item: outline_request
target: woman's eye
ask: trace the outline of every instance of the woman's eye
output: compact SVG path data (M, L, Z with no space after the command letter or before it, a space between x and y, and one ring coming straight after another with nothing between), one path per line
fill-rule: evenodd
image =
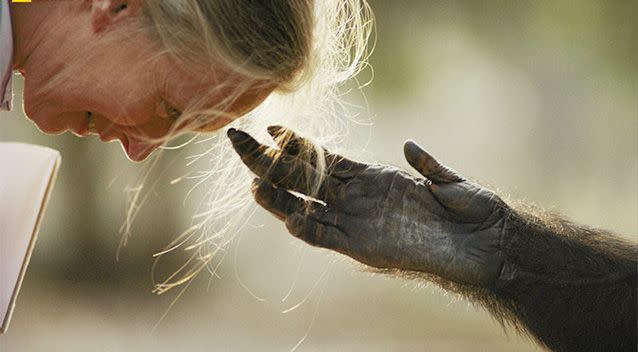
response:
M181 112L177 109L165 101L162 101L161 105L161 109L160 116L166 118L174 119L174 120L178 119L181 115Z

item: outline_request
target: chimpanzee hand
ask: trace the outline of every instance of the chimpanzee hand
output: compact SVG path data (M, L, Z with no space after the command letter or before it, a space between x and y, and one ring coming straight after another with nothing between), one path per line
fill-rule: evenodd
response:
M487 287L497 279L503 262L501 250L507 206L500 198L490 191L465 179L450 169L442 165L412 141L405 142L404 153L407 161L425 177L415 177L401 169L391 166L360 163L329 152L316 153L309 142L283 127L272 126L267 129L281 149L262 145L245 132L233 129L228 130L228 136L243 162L258 176L253 184L254 197L259 204L285 223L290 233L310 244L338 251L368 265L379 268L393 268L426 272L456 282ZM316 171L320 158L325 160L326 174L317 190L310 189L319 176ZM307 196L299 197L289 191Z

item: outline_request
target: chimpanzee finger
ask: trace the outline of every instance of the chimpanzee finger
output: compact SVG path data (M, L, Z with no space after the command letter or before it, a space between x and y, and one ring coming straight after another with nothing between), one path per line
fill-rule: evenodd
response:
M294 213L286 219L285 225L290 233L311 245L334 250L343 253L347 252L349 247L348 240L348 236L336 226L320 222L310 214Z
M296 155L305 150L314 151L312 144L306 139L301 137L291 130L277 125L272 125L267 127L267 131L272 137L276 144L285 152L290 155ZM316 158L316 154L311 156Z
M286 217L296 212L303 212L304 210L312 205L310 201L307 201L294 195L283 189L277 188L269 182L256 178L253 181L251 189L254 197L257 203L280 220L285 221Z
M435 183L445 183L462 182L466 180L454 171L439 163L437 160L411 140L407 140L404 145L404 155L409 164L425 177Z
M318 178L317 172L310 164L296 157L282 154L279 150L261 144L245 132L231 128L227 134L234 148L246 166L259 177L272 183L278 187L296 191L305 194L311 193L312 181Z
M339 178L327 176L321 178L317 169L299 157L289 155L278 150L261 144L245 132L230 128L228 132L228 136L232 143L234 148L244 163L258 176L280 188L295 191L337 206L342 200L340 191L345 182Z
M278 188L266 181L256 178L252 182L252 191L257 203L281 220L295 213L301 213L313 217L316 221L330 225L336 226L341 222L343 226L348 222L353 222L348 214L340 214L334 211L330 211L329 207L314 201L305 199L298 197L283 189Z
M317 150L312 142L307 139L300 136L291 130L281 126L273 125L267 128L268 132L276 143L286 154L299 156L312 165L317 167L318 155ZM320 147L323 152L323 156L326 164L327 174L338 178L351 177L357 173L365 169L368 165L351 160L340 155L331 153L324 148Z
M231 128L227 131L227 136L231 141L233 147L247 167L257 175L261 176L269 171L273 165L275 160L280 152L274 148L269 147L261 144L245 132L238 130Z

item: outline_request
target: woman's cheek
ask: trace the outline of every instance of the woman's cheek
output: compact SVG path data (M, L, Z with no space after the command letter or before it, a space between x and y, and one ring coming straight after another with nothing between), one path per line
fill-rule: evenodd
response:
M118 89L117 94L113 94L109 96L103 97L99 104L95 107L103 111L103 115L114 123L123 126L142 126L152 121L155 116L155 100L149 96L145 96L146 93L138 93L133 90Z
M130 127L133 129L131 132L136 134L143 138L162 139L170 137L170 133L175 132L173 124L176 122L172 119L162 118L156 116L146 123L142 125Z

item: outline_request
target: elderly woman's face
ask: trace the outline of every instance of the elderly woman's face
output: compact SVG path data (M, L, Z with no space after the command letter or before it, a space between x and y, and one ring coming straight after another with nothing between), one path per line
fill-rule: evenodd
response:
M45 133L58 134L68 130L79 136L98 134L102 141L119 140L129 158L135 161L143 160L160 145L147 140L165 137L175 127L176 119L192 98L196 98L229 77L221 70L195 75L186 71L166 55L160 55L162 49L148 36L141 32L129 31L119 34L113 28L121 23L90 8L73 8L67 23L53 27L22 68L25 76L24 102L26 114ZM207 130L218 129L231 120L210 121ZM245 106L255 105L270 92L264 92L263 96L246 98ZM42 90L47 84L60 79L51 89ZM209 97L211 106L220 97Z

